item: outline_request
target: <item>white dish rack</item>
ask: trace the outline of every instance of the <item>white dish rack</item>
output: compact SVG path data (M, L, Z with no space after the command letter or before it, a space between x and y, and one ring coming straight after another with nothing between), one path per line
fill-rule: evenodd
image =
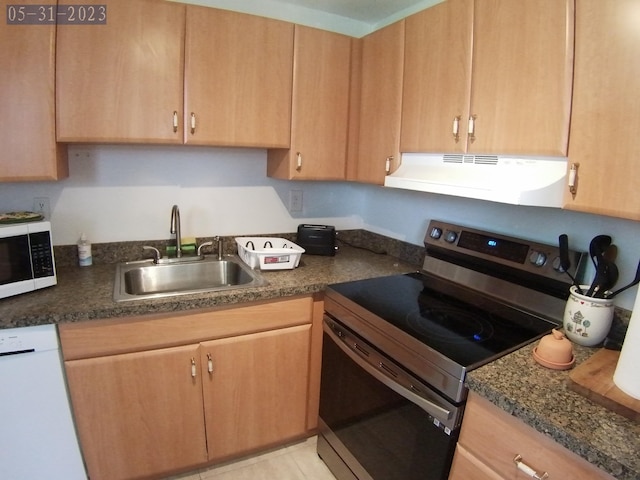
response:
M296 268L299 264L301 256L305 251L302 247L286 239L277 237L235 237L239 257L248 265L253 269L270 270L292 269Z

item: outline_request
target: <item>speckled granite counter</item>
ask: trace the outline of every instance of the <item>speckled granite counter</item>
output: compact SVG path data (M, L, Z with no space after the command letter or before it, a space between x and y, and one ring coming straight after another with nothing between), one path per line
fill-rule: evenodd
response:
M0 328L80 321L195 309L318 292L328 284L407 272L417 270L416 263L403 262L392 256L375 254L365 250L343 246L334 258L303 255L300 266L296 270L261 272L269 284L263 287L140 301L116 303L112 299L115 264L106 264L83 268L68 266L58 267L58 286L40 291L0 300ZM603 408L568 390L566 384L567 372L552 371L538 365L532 358L530 345L469 374L468 381L470 388L538 430L549 435L559 443L621 480L640 480L640 426ZM597 350L575 346L577 363L584 361Z
M368 251L345 246L333 257L303 255L300 266L293 270L267 271L260 272L269 284L259 288L236 289L203 294L176 296L167 298L116 303L112 299L116 265L112 264L87 267L62 267L58 269L58 285L47 289L0 300L0 328L7 328L128 316L206 308L216 306L318 292L328 284L373 277L403 273L418 270L416 266L386 255L375 254Z
M568 389L567 382L570 371L554 371L541 366L533 360L532 351L537 342L469 373L467 380L469 388L537 430L551 437L557 442L620 480L640 480L640 425L605 408ZM596 352L598 348L590 348L574 345L577 366Z

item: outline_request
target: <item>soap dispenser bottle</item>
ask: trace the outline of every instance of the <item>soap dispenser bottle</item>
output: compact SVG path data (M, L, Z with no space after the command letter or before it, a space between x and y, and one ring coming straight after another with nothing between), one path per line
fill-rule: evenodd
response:
M78 249L79 267L88 266L92 265L92 250L91 243L87 239L86 235L83 231L77 243Z

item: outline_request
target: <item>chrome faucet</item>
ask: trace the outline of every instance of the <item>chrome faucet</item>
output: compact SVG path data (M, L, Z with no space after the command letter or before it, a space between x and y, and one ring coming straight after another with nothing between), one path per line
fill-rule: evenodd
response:
M177 205L173 205L171 215L170 233L175 234L176 238L176 258L182 258L181 239L181 227L180 214L179 209Z

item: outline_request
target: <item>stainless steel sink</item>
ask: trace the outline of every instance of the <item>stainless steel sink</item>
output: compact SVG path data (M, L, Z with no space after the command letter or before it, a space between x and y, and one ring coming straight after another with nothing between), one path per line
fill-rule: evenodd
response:
M236 255L223 257L220 261L215 257L192 261L184 260L178 263L160 264L154 264L151 260L147 261L120 263L117 267L114 288L114 301L136 300L171 296L262 286L267 283L258 273L247 266Z

